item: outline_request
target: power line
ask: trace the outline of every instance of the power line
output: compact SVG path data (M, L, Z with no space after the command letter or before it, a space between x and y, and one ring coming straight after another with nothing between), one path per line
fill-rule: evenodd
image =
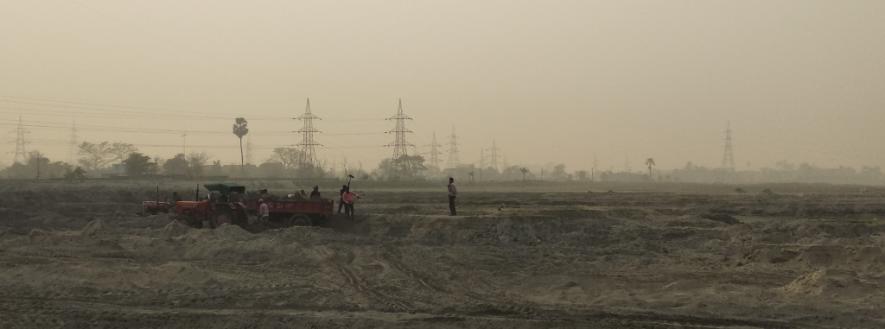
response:
M186 118L205 121L207 119L228 120L232 118L242 116L242 113L220 113L216 111L207 112L191 111L179 109L165 109L125 105L110 105L79 101L56 100L22 97L0 96L0 99L7 103L13 103L28 107L18 107L0 106L0 109L18 111L41 112L45 115L74 114L85 117L110 118L130 118L134 116L149 117L153 118L159 116L165 117ZM326 118L325 121L346 122L361 122L382 121L384 118ZM253 116L249 120L279 121L289 118L284 116ZM78 111L69 111L57 110L60 108L73 109Z
M70 140L60 139L54 139L32 138L28 140L28 144L35 144L38 142L42 145L68 145ZM234 144L188 144L187 147L191 149L213 148L218 149L238 149L238 145ZM171 148L182 149L182 143L172 144L142 143L134 143L133 146L140 147ZM322 148L327 149L377 149L381 147L377 145L364 145L342 146L331 146L323 145ZM283 147L287 148L296 147L299 145L287 144L282 144L280 145L275 145L253 146L253 149L270 150Z
M230 133L219 130L185 130L175 129L153 128L132 128L116 126L92 125L81 125L77 128L92 131L100 131L120 133L136 133L180 135L182 132L193 135L226 135ZM22 124L27 127L70 130L70 126L65 125L53 122L49 122L37 121L36 125L35 123ZM290 135L294 132L288 131L269 131L256 134L266 136L281 136ZM0 125L12 126L16 126L19 124L0 119Z

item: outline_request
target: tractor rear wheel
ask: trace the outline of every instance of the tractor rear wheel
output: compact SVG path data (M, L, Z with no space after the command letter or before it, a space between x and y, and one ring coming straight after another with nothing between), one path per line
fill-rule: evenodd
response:
M225 213L221 213L221 214L216 215L213 221L213 223L212 228L216 228L222 225L231 223L231 218L230 214Z
M312 224L312 220L310 217L303 215L293 215L290 219L291 225L298 226L311 226Z

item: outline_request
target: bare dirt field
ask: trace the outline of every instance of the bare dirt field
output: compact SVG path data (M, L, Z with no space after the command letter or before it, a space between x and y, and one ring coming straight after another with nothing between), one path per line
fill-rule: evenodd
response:
M437 191L403 188L367 189L357 205L357 221L336 219L324 227L294 227L253 234L231 225L214 230L186 228L164 215L138 217L139 201L153 197L150 186L120 184L53 184L5 183L0 186L0 328L885 328L885 220L885 192L856 187L784 186L765 194L760 187L745 187L745 194L723 186L710 190L688 186L646 189L591 186L584 188L533 187L522 193L518 187L472 188L464 184L460 201L462 216L447 217L444 185Z

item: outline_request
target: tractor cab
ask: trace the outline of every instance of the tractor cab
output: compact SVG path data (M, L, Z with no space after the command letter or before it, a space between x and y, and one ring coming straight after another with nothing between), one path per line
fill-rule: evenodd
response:
M207 184L202 186L208 191L208 198L192 201L177 201L175 205L175 212L178 218L193 227L202 228L206 227L213 228L223 224L233 224L246 228L248 225L248 218L245 205L242 201L242 196L245 192L245 186L229 184Z
M243 198L247 189L242 185L219 184L207 184L203 186L209 193L209 198L208 199L214 203L239 202L243 202Z

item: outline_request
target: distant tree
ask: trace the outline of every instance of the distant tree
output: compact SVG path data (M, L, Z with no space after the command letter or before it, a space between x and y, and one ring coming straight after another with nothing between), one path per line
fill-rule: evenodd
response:
M526 180L526 176L529 172L529 170L527 168L523 167L519 169L522 175L522 180L524 181Z
M258 166L259 175L265 177L283 177L285 174L285 166L281 162L270 160L265 162Z
M322 178L327 174L323 168L323 165L302 164L298 166L295 170L295 176L302 178Z
M79 166L74 169L70 171L67 172L64 176L65 179L71 181L80 181L85 180L86 176L86 172Z
M60 161L55 161L47 164L44 176L50 178L60 178L64 177L67 172L71 171L72 166L66 162Z
M201 177L203 174L204 168L209 158L208 154L196 152L191 153L187 156L188 174L191 177Z
M243 145L242 141L243 137L247 135L249 131L248 127L248 123L246 119L242 117L239 117L235 119L232 130L234 135L238 137L241 155L241 169L244 165L244 158Z
M569 179L569 175L566 171L566 166L563 164L559 164L555 165L551 174L551 177L554 179L561 180L565 180Z
M84 142L77 147L79 148L78 153L81 158L77 161L88 171L94 171L105 168L109 164L116 158L112 150L112 145L107 142L96 143Z
M27 163L27 167L31 169L35 179L41 179L41 171L48 170L48 166L51 161L46 157L39 151L30 151L29 154L29 158Z
M37 150L28 153L28 159L23 163L14 163L10 166L0 171L0 175L10 178L17 179L33 179L56 178L64 177L65 173L71 170L71 166L69 164L59 161L54 162Z
M137 152L137 148L134 145L126 143L116 142L111 145L109 151L113 156L112 162L122 162L128 158L131 153Z
M303 158L303 152L297 148L283 147L274 148L270 161L278 162L282 164L284 168L289 169L293 169L297 167L301 162Z
M580 170L575 172L575 176L579 179L577 180L583 181L587 180L588 176L589 176L589 172L585 170Z
M384 160L380 163L376 172L378 177L387 180L412 179L418 177L426 168L424 165L424 158L417 155L411 156L407 154L395 159L389 158Z
M649 179L652 179L652 174L654 166L656 165L654 159L652 158L648 158L645 163L648 168L649 174Z
M151 159L150 157L143 154L136 152L132 152L124 161L123 159L123 164L125 169L126 175L131 176L144 176L152 173L156 171L155 163L150 161Z
M215 160L211 165L207 166L207 170L206 174L210 176L223 176L224 174L223 167L220 160ZM241 169L244 168L241 164Z
M163 170L166 175L187 176L189 171L188 162L185 155L182 153L178 153L173 158L166 160L163 164Z

